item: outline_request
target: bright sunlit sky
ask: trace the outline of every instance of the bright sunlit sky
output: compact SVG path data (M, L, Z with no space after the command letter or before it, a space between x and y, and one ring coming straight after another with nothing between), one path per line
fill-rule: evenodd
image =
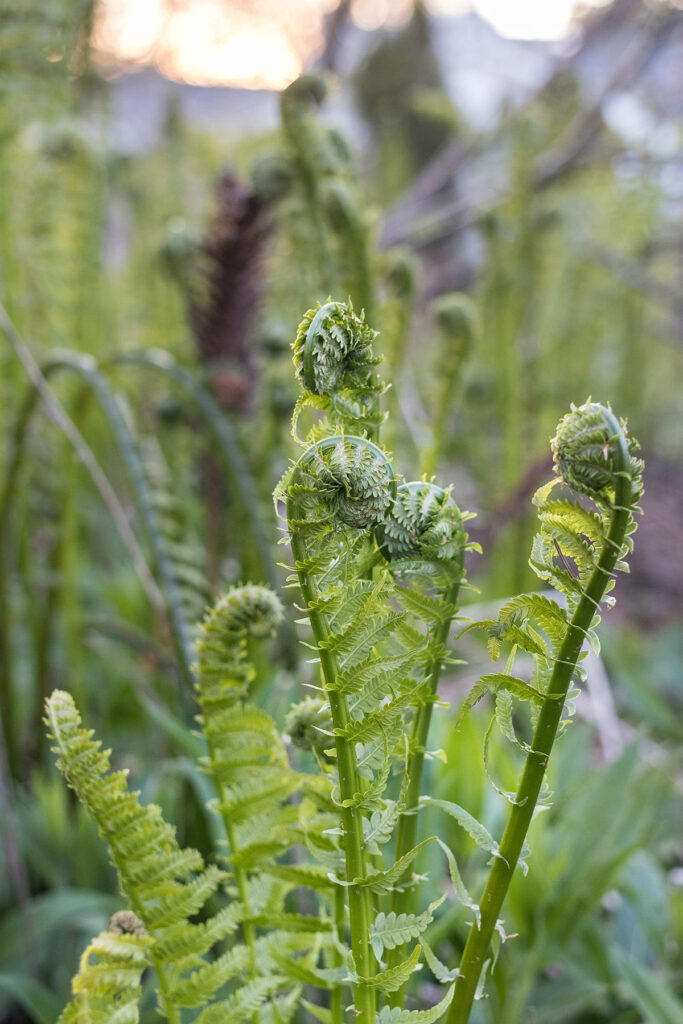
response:
M221 84L257 88L282 88L294 79L319 51L322 44L322 18L335 4L335 0L101 0L94 39L95 49L103 66L113 68L120 63L153 64L166 76L197 84ZM429 10L438 15L454 15L473 10L491 23L500 34L525 39L559 39L567 34L580 0L428 0ZM352 0L351 16L358 26L368 29L400 23L410 15L411 0ZM584 5L598 6L606 0L584 0Z

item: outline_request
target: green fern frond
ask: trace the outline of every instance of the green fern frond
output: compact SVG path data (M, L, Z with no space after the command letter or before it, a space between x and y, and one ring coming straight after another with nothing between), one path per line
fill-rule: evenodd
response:
M123 894L153 940L147 950L160 982L159 1004L171 1021L177 1018L168 994L169 971L176 965L187 965L188 948L192 949L192 966L199 963L216 940L222 938L234 928L234 919L218 921L211 930L189 920L216 891L225 875L215 866L204 869L202 859L192 853L184 857L175 839L174 830L164 822L158 807L140 805L136 795L127 789L125 772L111 772L108 753L101 750L101 743L92 740L92 732L84 729L72 698L62 691L55 691L46 704L46 721L58 760L58 766L86 809L96 821L101 836L107 841Z
M132 931L121 932L115 918L122 915L115 915L108 928L93 940L82 955L79 969L72 982L74 998L61 1014L58 1024L137 1024L139 1019L138 1006L141 994L141 980L144 970L150 965L149 950L153 942L138 920Z
M435 1024L443 1015L449 1007L453 999L455 989L453 985L439 1003L427 1010L417 1011L409 1011L396 1007L384 1006L377 1016L377 1024Z
M384 949L393 949L404 944L411 939L416 939L422 934L433 920L433 912L446 899L445 895L431 903L427 909L420 915L405 914L396 915L393 911L388 914L380 911L371 927L370 938L372 949L379 962Z

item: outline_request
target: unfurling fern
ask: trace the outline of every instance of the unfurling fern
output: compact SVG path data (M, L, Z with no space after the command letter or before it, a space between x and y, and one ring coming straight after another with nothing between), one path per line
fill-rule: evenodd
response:
M273 878L252 883L248 870L292 844L287 832L293 816L281 806L297 784L289 770L281 740L267 714L243 704L253 672L246 658L246 634L261 638L276 627L283 615L278 599L265 588L248 586L231 591L205 620L199 645L198 690L209 751L206 766L216 782L219 810L225 822L238 897L203 922L195 920L209 898L219 895L230 877L216 866L205 867L198 851L179 849L172 828L164 823L158 806L140 806L136 794L128 791L124 772L110 772L108 756L83 728L71 697L57 690L47 703L47 721L64 776L97 822L118 873L121 890L145 933L139 941L115 941L101 936L91 945L74 988L77 998L66 1012L65 1021L90 1021L88 1006L98 1013L92 1020L119 1019L113 1015L125 1004L125 1020L136 1021L139 974L147 962L155 969L159 983L158 1008L171 1024L181 1021L181 1007L200 1010L193 1019L204 1024L217 1020L237 1023L260 1012L279 1020L269 1000L278 991L293 987L277 970L273 950L307 952L318 947L323 922L280 912L289 883ZM233 938L241 924L246 941L212 955L215 946ZM261 832L271 840L266 849L246 839ZM98 964L90 965L89 953L97 954ZM256 937L259 926L270 934Z
M309 405L329 414L309 437L322 436L336 428L376 438L381 420L378 401L383 388L374 370L379 361L374 355L372 345L377 332L370 328L363 317L355 314L350 303L329 302L306 313L299 327L293 347L293 358L296 374L304 390L294 409L293 426L295 432L300 412Z
M523 853L524 841L540 794L549 755L562 720L571 710L567 703L572 682L585 676L580 664L586 641L597 647L596 626L602 601L609 605L616 572L628 570L624 558L632 548L631 535L636 527L634 518L642 492L642 463L635 455L637 443L628 437L625 422L617 420L610 408L589 401L567 414L560 422L552 446L557 476L538 491L535 497L541 528L534 541L530 563L541 579L549 582L563 595L566 607L537 594L522 595L504 606L496 622L483 623L492 638L491 650L496 657L504 643L512 647L505 672L484 677L464 704L465 710L489 690L496 692L496 721L507 738L517 742L512 721L512 695L531 702L535 728L516 795L508 795L511 805L507 826L498 846L480 904L481 920L473 924L464 950L448 1024L466 1024L498 918L514 869ZM530 683L514 675L514 657L518 648L533 656L534 672ZM553 490L560 483L593 502L592 508L573 500L553 497Z
M348 306L330 303L306 314L294 345L294 360L304 393L296 412L309 405L318 415L274 498L284 505L293 565L289 582L301 591L318 678L312 682L318 694L296 703L285 720L290 749L267 713L249 699L255 673L249 659L250 643L273 632L284 616L278 598L265 587L248 585L231 590L205 617L197 645L196 687L208 752L201 765L213 780L227 839L226 871L205 864L197 851L180 849L157 807L143 807L81 722L70 696L57 690L46 707L60 767L106 838L133 916L93 941L84 956L62 1024L135 1023L142 972L148 963L158 976L158 1008L170 1023L221 1024L287 1024L299 1003L324 1024L342 1024L349 1008L361 1024L433 1024L449 1009L449 1024L466 1024L492 942L506 937L499 913L539 797L554 738L569 712L585 641L597 646L594 628L630 546L641 485L641 465L625 429L608 408L589 402L564 417L552 442L558 476L535 496L541 526L530 559L539 577L561 591L565 605L533 593L506 602L497 619L468 625L486 630L493 659L507 652L505 671L483 675L465 700L454 724L488 693L495 694L495 713L485 741L485 766L493 727L524 751L526 762L517 794L505 794L512 808L500 842L461 805L420 795L431 717L465 572L466 520L450 493L431 481L399 482L391 458L379 442L381 387L372 346L374 332ZM424 937L441 900L416 909L416 858L434 840L445 856L456 899L473 914L473 922L459 969L441 963ZM491 858L490 878L477 905L463 883L454 854L439 838L418 836L422 806L450 815ZM440 1002L426 1010L405 1011L402 993L423 957L435 979L447 989ZM530 745L518 739L512 714L515 699L527 703L535 729ZM514 673L518 650L534 658L530 680ZM323 991L329 1007L300 999L304 985ZM296 766L299 748L318 770L307 774ZM579 500L556 495L557 483L574 489Z
M47 723L60 768L81 802L96 821L101 835L108 843L112 860L117 870L121 891L151 938L146 952L159 980L158 1000L160 1011L171 1023L180 1021L179 1007L183 1005L182 991L197 972L208 969L207 955L214 943L225 939L235 931L240 917L232 909L207 924L189 921L224 882L224 873L214 866L205 867L201 855L193 849L181 850L175 839L174 830L164 822L158 807L140 805L137 794L128 790L125 771L111 772L108 755L82 726L72 698L62 691L55 691L47 703ZM114 1009L117 993L111 990L102 996L109 998Z
M322 713L329 715L328 741L321 767L330 777L344 862L342 877L335 876L337 933L343 937L346 925L338 903L348 904L350 951L343 957L354 988L354 1009L363 1024L373 1023L378 992L395 1000L421 957L418 946L406 957L402 939L385 945L392 953L388 969L377 972L386 915L378 903L387 894L394 900L393 920L408 920L401 899L413 885L411 866L425 843L415 844L416 815L429 721L462 575L467 540L461 515L449 493L427 482L398 485L389 456L377 443L382 417L376 404L381 391L371 344L374 333L346 307L332 303L306 315L294 345L294 362L305 392L298 406L315 403L307 396L318 394L317 406L326 415L311 428L306 450L281 483L275 497L284 499L295 570L321 667ZM397 851L393 863L384 863L382 853L396 833ZM388 798L387 789L393 775L403 778L398 799ZM331 1007L334 1022L341 1020L341 1000L335 990ZM426 927L432 915L416 917L414 936Z

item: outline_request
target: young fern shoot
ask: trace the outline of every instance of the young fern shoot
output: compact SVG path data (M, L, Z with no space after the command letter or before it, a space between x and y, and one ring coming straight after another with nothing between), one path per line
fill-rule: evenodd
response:
M335 880L347 895L350 937L349 975L354 983L354 1009L362 1024L374 1022L378 992L395 1003L421 955L417 944L408 955L406 943L418 937L432 919L433 906L419 916L407 914L401 898L413 884L410 866L427 840L415 844L417 807L430 718L463 569L466 539L463 516L447 492L427 481L398 485L389 456L377 443L382 418L377 401L383 388L374 371L377 361L370 346L375 333L347 305L331 302L305 316L294 345L294 363L305 390L294 416L311 404L326 414L310 431L307 448L275 493L286 503L287 527L296 571L321 668L323 707L331 719L330 764L333 797L339 812L345 877ZM398 848L392 866L383 866L380 846L386 845L397 831ZM398 800L386 797L392 774L401 780ZM377 909L383 895L393 898L395 908L388 914ZM387 969L377 972L384 950L388 950ZM343 933L344 919L338 914L337 931Z
M227 852L207 867L198 851L180 848L157 806L143 806L81 721L71 696L56 690L47 703L47 721L59 766L107 840L128 908L85 950L61 1024L137 1023L143 969L153 967L158 983L158 1011L171 1024L289 1024L300 1005L322 1024L344 1024L350 1010L359 1024L432 1024L448 1012L448 1024L466 1024L504 929L499 915L542 790L548 757L569 710L586 640L596 648L595 626L630 547L643 469L625 427L608 408L589 401L563 418L553 441L556 475L534 498L540 522L530 561L540 578L558 590L564 604L534 592L510 599L495 619L467 626L486 629L493 659L508 651L505 671L483 675L463 702L453 726L488 693L495 694L495 714L485 738L484 763L493 726L525 752L525 762L517 793L503 793L511 807L500 844L465 809L449 801L421 795L431 719L465 573L468 514L460 511L449 491L429 480L402 482L380 441L382 384L373 350L374 331L347 304L330 302L306 313L293 346L295 369L304 391L294 411L294 435L304 449L274 493L284 508L293 564L289 581L302 595L319 692L292 707L284 726L292 745L310 750L317 772L299 770L274 722L253 700L249 643L273 632L284 618L280 600L266 587L246 585L227 592L200 625L195 682L207 750L201 765L216 786L213 807L224 823ZM423 935L444 897L414 913L415 863L424 847L435 840L444 852L457 900L474 916L459 968L442 964ZM465 888L454 855L442 840L417 833L423 805L449 813L493 859L479 906ZM446 994L428 1010L404 1010L404 990L423 958ZM529 703L534 730L530 745L518 740L512 715L514 698ZM517 651L533 656L534 670L529 682L514 673ZM304 441L295 432L303 410L317 414ZM329 1006L301 999L305 985L328 994ZM556 495L557 484L575 491L576 499Z
M642 462L634 456L638 444L628 437L625 422L617 419L610 408L589 401L567 414L560 422L552 445L557 475L535 495L541 529L534 541L530 563L541 579L550 583L565 597L566 608L535 593L515 598L501 610L497 623L488 623L497 651L503 639L534 656L535 670L531 685L514 677L510 666L504 674L484 677L465 703L465 710L489 690L506 690L531 701L538 708L533 735L516 795L510 798L511 806L505 831L495 855L481 901L481 917L472 924L463 953L447 1024L467 1024L511 877L523 851L524 842L540 795L547 764L561 722L572 679L583 677L580 661L586 639L596 647L595 627L602 601L609 605L616 572L628 570L624 558L632 548L631 535L636 527L634 517L642 491ZM593 502L594 510L578 502L553 497L554 487L560 483ZM573 559L577 573L570 572L565 559Z

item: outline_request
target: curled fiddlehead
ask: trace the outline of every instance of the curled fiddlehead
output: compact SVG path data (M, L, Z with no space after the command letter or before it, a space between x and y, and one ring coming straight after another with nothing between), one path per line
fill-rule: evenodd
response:
M352 436L333 435L322 439L309 446L281 486L288 503L288 524L296 523L310 532L311 528L338 529L338 524L361 531L373 529L384 520L396 495L396 482L393 469L387 455L379 446L364 438Z
M334 744L331 732L333 725L327 702L319 698L308 697L290 708L285 721L285 732L289 737L293 745L301 749L321 752L329 748Z
M379 360L374 357L372 346L377 333L366 322L364 316L357 316L350 305L337 302L330 302L306 313L298 329L293 348L293 357L297 378L306 390L318 395L330 395L342 387L354 390L367 387L372 370Z
M296 374L303 388L303 394L297 403L294 414L295 429L300 411L306 406L313 406L328 413L332 426L353 433L375 434L381 420L377 403L383 387L373 370L380 361L373 353L373 343L377 333L367 323L363 315L357 315L350 303L329 302L306 313L298 329L293 346L293 358Z
M617 420L610 408L589 400L580 407L573 406L560 422L551 443L556 470L568 486L579 493L591 498L600 506L607 509L615 509L618 489L622 500L628 490L629 509L633 510L642 493L642 462L633 454L638 448L637 442L626 435L626 424Z
M626 568L623 558L632 548L630 535L635 529L634 515L642 490L642 462L634 455L638 443L628 437L625 421L619 421L610 408L590 401L573 408L560 422L552 443L556 476L535 495L541 529L534 541L530 563L539 576L553 584L565 597L566 609L538 594L522 595L503 606L496 623L486 623L493 645L489 645L496 657L502 642L512 643L513 649L505 672L483 677L463 705L468 708L487 692L508 693L530 702L536 707L535 728L516 795L510 795L511 810L480 904L482 918L471 927L460 966L448 1024L466 1024L491 939L540 794L549 755L559 729L572 679L584 676L579 663L586 640L598 646L593 628L599 620L599 608L614 585L615 572ZM533 656L535 666L531 684L513 675L514 651L520 648ZM553 488L561 482L583 497L592 499L594 508L552 496ZM509 734L514 734L508 703L500 706L500 714L507 717Z
M428 481L414 481L399 485L397 495L389 514L378 529L378 544L393 569L398 575L417 576L440 589L461 581L464 555L467 543L464 521L469 516L463 515L453 500L450 492Z
M230 589L209 612L201 625L197 648L197 692L208 750L205 766L213 779L218 798L217 809L223 820L229 846L231 866L240 903L245 913L243 929L248 955L248 974L252 983L259 978L263 965L256 933L259 908L258 888L268 876L272 859L294 845L298 838L287 801L300 784L297 774L290 769L283 741L272 719L263 710L248 702L249 690L255 675L246 650L248 637L263 638L275 632L283 618L283 608L277 596L265 586L247 585ZM264 888L272 905L273 892Z
M208 613L202 625L202 639L198 645L200 671L205 675L210 672L227 670L229 661L241 653L241 647L245 634L260 638L273 634L281 623L284 616L283 607L278 597L267 586L247 584L229 590Z

